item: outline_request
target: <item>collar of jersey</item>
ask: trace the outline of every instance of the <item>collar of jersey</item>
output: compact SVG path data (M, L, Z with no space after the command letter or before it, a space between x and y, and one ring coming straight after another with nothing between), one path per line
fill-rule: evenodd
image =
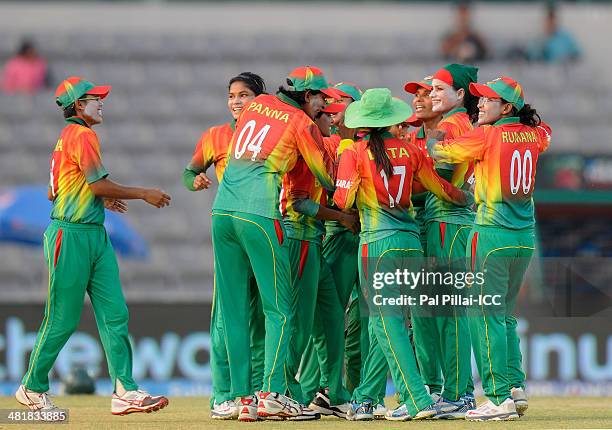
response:
M76 124L84 126L89 128L88 124L83 120L83 118L77 116L73 116L68 118L64 121L71 124Z
M453 115L454 114L462 112L467 113L467 109L463 107L458 107L451 110L442 116L442 119L445 119Z
M521 122L519 117L505 117L507 118L503 118L494 123L495 126L500 125L517 123Z
M230 124L230 128L234 131L235 131L236 119L232 119L230 123L228 124Z
M284 94L280 92L276 92L276 97L285 103L295 107L301 110L302 110L301 106L293 100Z
M426 126L422 125L417 133L416 137L420 139L426 138L425 137L425 127Z

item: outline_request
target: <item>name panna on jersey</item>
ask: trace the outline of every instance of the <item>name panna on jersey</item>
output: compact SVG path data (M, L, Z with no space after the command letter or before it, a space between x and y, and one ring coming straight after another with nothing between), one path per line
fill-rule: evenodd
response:
M266 106L264 106L260 103L252 103L247 107L247 111L251 111L256 112L269 118L271 118L288 123L289 118L289 114L283 111L272 109Z
M505 143L523 143L521 142L537 143L537 134L533 131L523 132L516 132L502 131L502 142Z

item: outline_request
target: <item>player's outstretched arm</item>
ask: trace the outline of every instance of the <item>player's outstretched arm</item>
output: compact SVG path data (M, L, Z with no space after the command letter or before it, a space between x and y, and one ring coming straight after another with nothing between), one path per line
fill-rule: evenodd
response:
M486 146L486 127L482 126L474 129L455 139L445 139L434 145L432 150L431 155L436 161L454 164L461 163L467 161L478 160L482 159ZM440 137L436 134L431 135L433 136Z
M104 178L90 184L92 191L96 196L101 198L124 199L128 200L133 199L141 199L156 207L161 208L169 205L171 197L162 190L136 187L129 187L114 182L106 178Z
M427 189L441 199L462 207L473 205L474 201L474 197L470 192L457 188L438 175L429 159L421 158L419 167L415 173L417 180Z

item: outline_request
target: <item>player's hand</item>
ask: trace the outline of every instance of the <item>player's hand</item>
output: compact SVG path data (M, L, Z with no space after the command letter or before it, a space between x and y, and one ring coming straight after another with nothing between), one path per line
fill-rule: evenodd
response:
M122 200L118 199L109 198L105 198L103 199L104 203L104 207L109 210L115 212L121 213L125 213L128 211L128 207L126 202Z
M158 189L146 189L144 195L143 200L152 205L158 208L162 208L168 206L171 200L171 197L163 191Z
M433 129L427 131L427 135L428 139L431 139L441 141L445 139L446 133L446 132L442 130Z
M194 178L193 185L194 190L198 191L196 190L208 189L212 182L204 173L200 173Z
M360 230L360 222L359 215L357 211L352 209L348 212L344 212L339 222L344 226L350 230L353 234L357 234Z
M445 150L444 145L440 143L436 143L432 148L431 153L431 158L432 158L437 162L446 162L447 160L447 153Z

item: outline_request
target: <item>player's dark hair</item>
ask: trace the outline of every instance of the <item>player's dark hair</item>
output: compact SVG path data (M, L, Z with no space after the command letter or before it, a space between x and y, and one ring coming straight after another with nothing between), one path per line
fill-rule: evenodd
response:
M266 93L266 86L264 80L258 75L254 73L250 72L243 72L238 75L230 79L228 86L228 90L234 82L241 82L245 84L250 90L254 92L256 96Z
M279 86L278 92L283 94L291 99L301 106L306 104L305 96L308 91L313 95L320 93L320 91L316 90L298 91L292 91L287 89L283 86ZM292 85L292 83L288 78L287 81L288 85Z
M464 89L463 105L466 110L472 124L478 120L478 115L479 111L478 106L478 97L477 97L470 93L470 90ZM457 92L460 87L453 85L453 87Z
M381 136L384 132L389 130L389 127L383 127L379 128L370 128L369 136L368 147L372 153L377 168L382 168L389 178L393 173L393 167L390 160L384 145L384 138Z
M525 104L520 111L513 107L511 112L511 116L519 117L520 123L531 127L535 127L541 124L541 118L535 109L529 104ZM503 103L508 103L508 101L502 100Z
M64 109L63 110L63 115L66 119L77 115L75 104L74 103Z

